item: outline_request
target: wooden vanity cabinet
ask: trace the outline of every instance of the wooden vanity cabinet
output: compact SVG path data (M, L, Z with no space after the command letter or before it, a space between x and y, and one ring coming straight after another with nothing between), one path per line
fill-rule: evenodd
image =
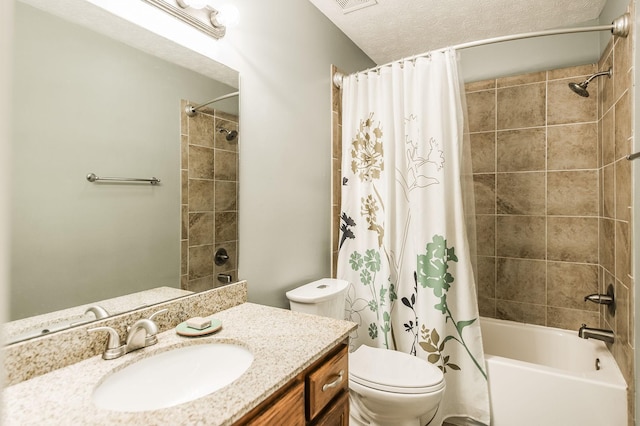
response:
M270 397L237 423L237 425L279 425L306 426L305 415L304 383L298 377L279 390Z
M342 391L336 398L335 400L321 415L314 419L313 426L349 426L349 396L348 391Z
M237 422L237 426L251 425L322 426L348 426L349 420L348 375L348 345L340 344L330 352L305 370Z

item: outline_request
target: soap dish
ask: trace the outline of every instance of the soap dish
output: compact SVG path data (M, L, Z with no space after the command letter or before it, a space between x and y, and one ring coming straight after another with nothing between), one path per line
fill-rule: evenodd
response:
M208 335L214 333L218 331L222 328L222 322L217 319L211 319L211 324L210 326L200 330L188 327L186 321L181 323L177 325L175 329L177 334L182 336L193 337L203 336Z

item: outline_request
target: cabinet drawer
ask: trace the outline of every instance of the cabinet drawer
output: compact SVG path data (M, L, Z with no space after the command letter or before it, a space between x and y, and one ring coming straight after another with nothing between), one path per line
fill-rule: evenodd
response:
M313 426L349 426L349 394L347 389L341 393L332 403L328 409L324 411L321 415L314 420Z
M343 390L347 391L348 387L348 346L342 345L341 349L332 356L328 358L317 368L307 375L306 379L307 399L307 420L311 420L337 395Z
M291 387L273 402L267 403L268 407L252 418L244 424L248 426L265 426L276 425L305 426L304 397L304 384L300 381Z

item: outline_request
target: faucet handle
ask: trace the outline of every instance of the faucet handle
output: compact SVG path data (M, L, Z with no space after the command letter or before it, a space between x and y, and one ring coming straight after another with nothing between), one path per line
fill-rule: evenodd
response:
M104 326L87 329L88 332L103 331L107 331L109 334L105 350L102 355L103 359L108 360L117 358L125 354L125 346L121 345L120 338L116 330L111 327Z
M148 319L148 320L156 322L154 320L156 316L167 312L168 311L168 307L164 309L160 310L150 315L150 316ZM127 326L127 332L130 332L132 328L131 324L130 326ZM141 306L145 306L147 305L143 305ZM156 326L157 328L157 324L155 324Z
M168 312L168 308L166 308L153 313L149 318L149 322L150 320L153 324L155 329L155 333L149 333L145 338L145 347L153 345L157 343L157 335L158 329L157 325L154 320L158 315L164 314Z
M616 307L614 295L614 289L613 284L609 284L607 288L607 294L601 294L597 293L588 295L584 297L584 302L589 301L597 304L606 305L610 316L615 314Z
M97 320L106 318L110 315L109 314L102 306L98 305L92 305L87 308L84 313L85 315L89 313L93 313L95 316Z
M605 294L601 294L595 293L597 294L591 294L584 297L584 301L590 301L597 304L609 305L613 303L614 300L612 296Z
M167 308L160 310L152 314L149 318L149 319L153 321L156 316L167 313L168 312L168 308Z

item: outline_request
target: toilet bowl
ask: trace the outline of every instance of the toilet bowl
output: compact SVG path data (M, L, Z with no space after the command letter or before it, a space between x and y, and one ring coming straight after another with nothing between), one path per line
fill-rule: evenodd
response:
M444 392L445 384L443 373L436 366L409 354L386 349L363 346L350 354L349 363L350 414L352 424L360 425L397 426L420 426L428 423L436 413Z
M350 425L387 426L418 426L428 424L437 412L445 387L445 380L441 370L426 361L406 353L380 348L374 348L363 345L349 355ZM347 281L334 279L321 279L286 292L291 310L340 319L344 318L345 295L349 284Z

